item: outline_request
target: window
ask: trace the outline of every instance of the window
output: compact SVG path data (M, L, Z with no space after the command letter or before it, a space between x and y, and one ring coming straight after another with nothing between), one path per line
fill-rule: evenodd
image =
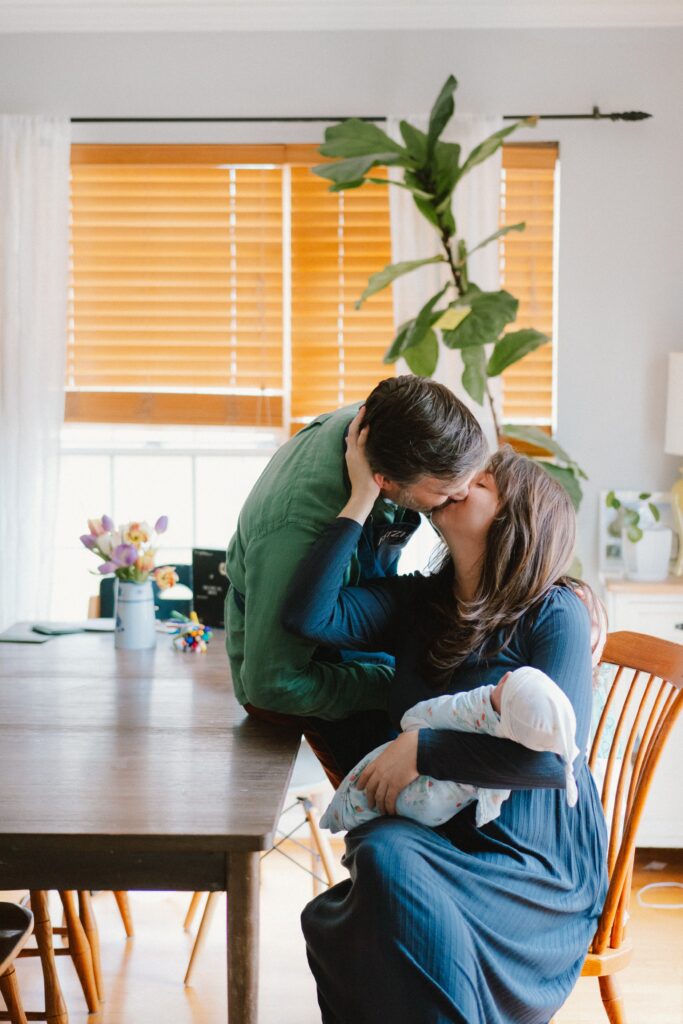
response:
M396 371L381 360L394 334L391 289L386 289L357 311L354 304L371 274L391 262L388 190L377 185L335 194L309 168L319 161L315 146L75 145L72 149L72 235L66 417L69 422L98 422L257 426L294 431L322 410L363 399L381 378ZM527 222L526 230L500 239L501 283L521 300L516 327L531 325L553 336L553 299L556 144L504 146L500 223ZM553 427L554 341L507 369L503 376L503 421Z
M309 173L319 159L314 146L121 146L79 145L72 148L72 237L67 386L67 421L220 424L296 428L322 410L363 399L378 381L395 370L380 361L394 334L390 290L359 312L353 307L370 274L392 260L387 189L371 187L349 193L329 194L327 182Z
M500 240L501 284L520 300L518 316L511 330L531 326L550 336L550 342L510 367L503 374L503 422L541 426L551 431L554 420L554 378L555 356L554 319L554 247L556 170L558 154L557 144L510 144L503 147L501 202L501 225L526 222L524 232L512 232Z

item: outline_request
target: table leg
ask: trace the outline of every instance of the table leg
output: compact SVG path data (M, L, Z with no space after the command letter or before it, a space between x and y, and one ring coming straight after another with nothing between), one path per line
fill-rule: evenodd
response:
M259 884L260 856L258 852L235 852L228 855L228 880L229 894L227 918L228 990L228 1017L230 1024L258 1024L259 908Z

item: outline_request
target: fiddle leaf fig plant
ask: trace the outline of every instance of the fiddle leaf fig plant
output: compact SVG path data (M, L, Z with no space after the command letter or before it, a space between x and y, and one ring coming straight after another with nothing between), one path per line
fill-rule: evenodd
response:
M399 326L383 360L390 364L402 357L414 373L432 377L438 362L440 346L460 350L463 364L462 385L474 401L481 405L488 401L497 435L513 436L499 425L489 381L529 353L550 341L548 336L530 326L509 331L517 316L519 301L506 290L484 291L470 280L468 260L472 254L511 232L524 231L525 223L507 225L471 247L459 236L453 210L454 190L471 169L493 156L514 131L536 125L536 117L519 120L491 135L466 155L458 143L444 141L441 137L455 110L454 94L458 84L454 76L448 76L431 110L426 133L403 119L400 123L401 144L388 136L379 126L353 118L329 127L319 153L329 161L313 168L314 173L329 181L332 193L370 185L398 187L409 191L418 210L434 228L437 251L430 257L393 263L373 274L356 304L356 308L399 278L429 264L444 264L445 284L412 318ZM579 479L586 476L568 456L562 465L547 461L542 464L566 486L577 508L582 496ZM396 168L400 174L388 178L371 175L374 167ZM552 459L558 455L546 446Z

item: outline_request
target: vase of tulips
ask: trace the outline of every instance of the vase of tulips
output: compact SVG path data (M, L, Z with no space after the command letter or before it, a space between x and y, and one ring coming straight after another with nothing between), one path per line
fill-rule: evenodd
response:
M112 574L116 577L115 592L115 646L120 649L139 650L153 648L156 643L156 622L152 578L160 589L165 589L177 582L177 575L171 566L155 568L156 540L168 528L168 517L162 515L151 529L145 521L132 521L117 528L110 516L104 515L99 519L88 519L89 533L81 536L81 543L103 560L97 571L102 576Z

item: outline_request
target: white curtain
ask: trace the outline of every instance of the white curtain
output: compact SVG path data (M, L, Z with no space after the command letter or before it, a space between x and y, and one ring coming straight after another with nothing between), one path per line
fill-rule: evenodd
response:
M0 629L17 620L45 617L49 607L58 485L60 428L63 422L67 316L70 137L70 125L66 118L0 115Z
M455 188L453 210L457 227L457 237L465 239L470 249L499 229L501 159L500 151L467 174ZM389 186L393 262L418 259L442 252L437 232L418 211L410 193L405 189ZM442 264L432 264L398 279L393 285L394 318L397 325L414 317L425 302L440 289L448 278L447 270ZM459 351L440 346L440 355L434 378L448 385L472 410L482 425L492 451L497 447L488 401L482 406L476 405L461 385L462 363ZM461 144L461 163L472 149L489 136L503 127L502 116L455 114L440 137L445 141ZM498 246L493 243L470 257L469 278L484 290L497 290L500 286ZM401 143L398 117L387 120L387 133ZM408 116L404 119L426 132L428 125L428 116ZM500 385L498 377L490 381L498 415L500 404ZM390 174L400 180L397 169Z

